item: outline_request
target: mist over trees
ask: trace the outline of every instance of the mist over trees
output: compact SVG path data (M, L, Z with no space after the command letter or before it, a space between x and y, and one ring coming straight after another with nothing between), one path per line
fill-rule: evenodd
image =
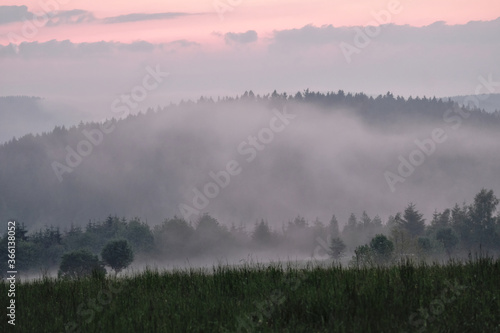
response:
M235 98L207 99L159 108L104 124L88 123L69 128L57 127L51 132L14 139L0 146L0 215L23 223L18 231L19 268L33 271L58 269L63 255L83 250L98 257L109 242L126 241L138 262L151 261L181 263L192 258L216 260L259 254L262 258L327 257L343 262L355 258L358 263L387 263L411 255L428 260L465 256L478 251L497 253L499 240L498 200L491 189L500 188L498 156L491 153L500 138L500 114L459 107L455 102L429 98L400 98L389 93L374 98L363 94L319 93L307 90L293 95L275 92L261 97L250 92ZM388 169L397 173L399 161L416 149L415 138L424 142L436 127L446 129L447 141L441 143L392 193L383 176ZM240 170L213 196L205 197L206 205L197 209L196 197L230 162L238 161ZM291 115L288 126L277 132L264 144L252 143L280 112ZM182 204L198 211L183 217ZM458 204L470 199L471 193L478 193L471 204ZM76 156L88 140L87 153ZM117 273L126 263L114 266Z
M263 96L248 92L236 98L228 97L217 100L202 98L196 102L188 101L109 122L106 126L114 130L99 137L96 131L102 129L102 124L84 123L70 128L57 127L51 132L14 139L0 146L0 211L3 216L21 221L31 227L83 225L90 219L99 219L111 213L131 219L138 215L153 225L159 224L165 216L181 216L180 205L193 205L194 189L200 190L211 179L209 173L223 169L229 160L238 160L243 171L204 208L190 216L182 216L193 224L205 211L222 220L229 220L236 225L248 225L263 217L267 218L271 227L279 229L279 221L290 220L300 214L317 216L326 223L332 211L337 211L337 217L346 220L350 211L358 212L343 235L350 245L350 235L364 219L362 211L377 211L384 220L412 198L424 214L431 214L436 208L462 201L482 187L500 188L498 158L490 150L499 139L499 116L476 109L459 108L455 102L431 98L403 98L389 93L377 97L339 92L320 93L306 90L292 95L276 92ZM436 125L447 129L449 138L402 184L397 184L397 195L392 194L383 176L386 171L397 172L399 155L406 157L416 147L413 141L426 139ZM273 110L284 110L298 117L261 150L255 149L255 160L248 163L238 149L250 137L269 125ZM430 185L454 190L445 196L428 195ZM90 150L89 156L76 156L78 148ZM88 141L96 140L98 144L84 147ZM378 232L372 229L371 238ZM483 161L479 167L475 160Z
M105 263L117 273L129 266L135 257L135 264L185 264L191 260L199 259L214 263L217 259L226 264L248 258L257 253L261 258L282 259L304 258L333 261L356 266L393 264L406 259L444 262L451 258L466 259L472 255L489 256L500 256L500 214L497 208L500 202L492 190L482 189L474 198L472 203L445 209L441 212L435 212L432 223L421 225L424 218L412 202L400 213L390 217L385 223L381 223L379 218L372 218L364 211L361 224L353 213L340 231L334 214L328 225L317 219L312 220L299 216L283 224L282 230L274 230L263 218L255 223L252 228L238 227L219 220L205 213L194 224L176 216L166 219L160 224L153 227L138 218L128 220L109 215L104 221L90 222L83 228L73 226L63 231L54 227L28 231L21 224L18 229L17 264L24 272L41 273L59 269L59 276L73 278L89 275L95 270L103 272ZM7 262L7 254L3 253L0 259L4 266ZM6 233L0 242L7 245ZM318 252L318 247L324 247L322 252Z

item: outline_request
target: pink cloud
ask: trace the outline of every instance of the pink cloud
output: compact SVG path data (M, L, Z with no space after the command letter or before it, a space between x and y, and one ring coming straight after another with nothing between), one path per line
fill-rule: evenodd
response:
M417 26L423 26L438 21L445 21L449 24L462 24L472 20L491 20L500 16L500 5L499 1L477 0L471 5L470 1L458 0L422 0L417 2L406 0L378 0L348 1L314 0L308 1L286 0L270 0L242 1L240 5L233 6L226 0L211 0L204 2L192 0L177 0L166 3L153 0L138 1L124 0L112 0L104 2L91 2L80 0L28 0L22 3L33 13L40 9L40 4L60 3L59 10L81 9L91 13L97 18L102 18L139 13L169 13L173 12L204 13L204 15L193 17L181 17L177 19L122 23L114 26L95 23L78 26L63 26L41 29L34 39L39 41L71 39L77 42L104 40L127 42L140 39L156 42L166 42L179 39L189 39L199 42L210 41L212 32L216 31L222 33L254 30L261 36L269 35L273 30L300 28L309 24L317 26L331 24L337 27L342 26L365 25L374 22L373 12L387 11L393 2L398 2L401 9L399 13L390 15L390 22L401 25L407 24ZM12 31L19 32L21 27L18 23L6 26L0 26L0 36ZM221 21L213 5L218 2L228 5L229 10L225 12ZM1 5L21 5L17 0L5 0ZM6 44L6 37L0 37L0 43Z

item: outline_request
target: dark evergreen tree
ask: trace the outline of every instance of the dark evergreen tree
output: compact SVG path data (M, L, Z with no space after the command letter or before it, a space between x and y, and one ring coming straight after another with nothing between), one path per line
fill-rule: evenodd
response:
M351 213L348 220L347 224L344 227L342 231L342 237L346 242L351 251L357 246L363 243L363 239L361 239L359 232L358 234L359 229L359 225L356 217L354 213Z
M337 219L335 215L332 215L332 217L329 224L329 232L330 236L332 239L340 237L340 231Z
M256 223L254 231L252 235L252 239L256 244L268 246L272 243L272 234L267 222L265 222L262 218L260 222L261 223Z
M425 229L425 219L423 219L423 215L416 209L414 204L410 203L407 207L404 212L403 219L399 212L395 218L401 227L407 231L412 237L417 237L423 234Z
M499 200L494 194L492 190L483 189L474 197L474 203L469 206L469 216L473 235L472 237L476 243L487 249L491 249L494 248L499 237L496 231L496 219L494 216Z
M366 212L367 211L363 211L361 219L361 223L362 227L365 231L369 231L371 229L371 225L372 221L371 219Z
M473 245L472 232L472 227L468 213L468 209L465 203L461 206L455 204L451 211L451 224L453 229L457 234L459 238L462 249L466 251L470 251Z
M222 247L226 244L222 241L229 239L229 233L226 227L220 224L218 220L206 213L199 217L199 219L194 233L190 243L191 254L198 255L212 253L219 253Z
M343 242L341 238L337 237L333 238L330 243L329 250L329 252L330 256L335 260L337 260L341 258L343 254L346 247L345 243Z

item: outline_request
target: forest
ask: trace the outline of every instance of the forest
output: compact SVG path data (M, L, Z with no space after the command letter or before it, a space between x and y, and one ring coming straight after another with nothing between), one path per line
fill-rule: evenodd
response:
M495 188L499 185L497 156L487 150L497 142L500 113L490 113L474 108L462 108L457 103L433 98L403 98L389 93L375 97L360 93L331 92L322 93L306 90L292 95L274 92L266 95L255 95L250 91L240 96L221 98L215 101L210 98L200 98L197 102L187 101L130 115L110 112L106 126L110 133L101 132L104 123L82 123L73 127L57 126L52 131L15 138L0 146L0 213L7 218L17 220L38 229L50 226L68 227L72 224L83 227L89 220L96 221L110 214L132 219L137 215L154 226L167 217L182 216L196 224L200 216L186 218L179 209L179 205L191 203L194 188L200 188L209 178L210 172L220 170L232 159L239 160L238 147L247 137L263 128L275 109L299 115L283 132L276 134L273 140L243 171L204 211L230 224L251 224L262 218L278 224L300 215L317 217L327 224L334 210L342 221L347 221L350 212L376 212L385 220L411 201L419 205L423 213L429 216L435 210L468 200L483 187ZM449 138L405 183L396 185L399 195L392 195L384 177L388 171L395 172L398 165L398 155L407 155L414 147L413 140L428 137L435 126L444 129ZM446 196L428 196L428 189L435 186L452 189ZM90 149L89 156L76 156L78 149ZM11 97L10 104L17 98L31 104L33 99L25 97ZM268 193L266 200L254 193ZM442 119L450 111L449 119Z
M317 220L311 223L299 216L284 226L282 234L270 229L266 221L257 222L250 234L233 226L229 228L205 213L195 226L175 216L152 228L138 219L128 220L110 216L103 221L90 223L84 228L73 227L65 233L53 227L29 233L25 226L17 229L17 269L22 272L41 270L35 278L16 282L16 307L30 306L30 311L19 311L16 315L16 327L24 332L50 331L61 332L118 331L122 332L155 331L274 332L278 331L353 332L441 332L445 331L500 332L500 306L498 276L500 272L500 215L493 215L499 202L492 190L481 189L470 205L456 206L434 214L429 225L412 203L384 224L377 216L372 219L364 212L359 220L353 213L341 232L334 214L328 226ZM329 257L301 262L281 260L269 263L246 261L235 266L222 261L209 267L182 266L172 269L149 265L139 271L128 271L118 274L137 255L136 260L161 259L164 265L175 258L219 257L239 251L265 250L270 252L299 250L310 251L314 246L314 237L329 235L327 248L320 249ZM1 280L0 292L13 294L9 280ZM56 268L62 254L58 279L49 275L48 270ZM107 274L99 254L104 262L115 270L115 274ZM315 247L312 256L322 254ZM5 329L7 324L2 320L0 329ZM0 241L6 246L7 235Z
M307 89L294 95L275 92L261 96L249 91L240 96L220 98L216 101L203 97L195 102L187 101L133 115L118 115L107 123L82 123L71 128L57 127L51 132L14 139L0 146L0 185L0 213L18 223L18 264L21 271L36 273L57 271L63 254L83 250L98 256L108 242L119 239L126 240L135 254L134 265L153 262L184 265L187 260L199 259L199 263L240 259L253 255L255 260L301 259L330 257L345 264L356 262L373 263L388 262L411 256L430 262L482 253L494 254L499 252L500 217L495 216L498 200L489 186L496 190L498 164L494 155L485 153L497 135L500 122L500 113L489 113L474 107L461 107L456 102L424 97L404 98L389 93L373 97L362 93L312 92ZM177 208L190 201L190 183L196 190L206 179L205 174L228 162L238 144L242 132L252 133L262 125L261 120L284 108L296 115L302 130L289 126L257 156L227 188L196 216L186 216ZM450 124L459 132L457 136L448 128L451 140L403 184L396 196L392 195L383 181L392 152L399 146L383 143L376 156L359 145L388 139L386 132L403 142L438 125L446 128L446 113L462 116L463 126L455 120ZM64 170L64 154L79 147L82 137L95 143L97 130L102 130L99 143L69 171L58 174L53 171ZM456 190L444 201L427 193L430 186L445 185ZM479 127L486 139L476 136L477 146L464 148L463 135L474 133ZM30 105L38 99L20 96L2 100L3 103ZM484 171L470 160L478 156L483 157ZM379 251L388 252L384 261L376 254L377 246ZM441 150L445 148L463 157L452 157ZM269 192L265 201L253 193ZM333 159L323 159L331 149ZM361 196L357 183L364 183ZM353 161L345 155L360 156ZM453 194L461 194L454 203ZM322 155L313 154L317 147ZM1 241L7 243L7 233Z
M388 93L374 98L364 94L318 93L305 90L292 96L275 92L261 97L250 92L235 98L203 98L133 115L121 114L106 122L56 127L53 131L13 139L0 146L0 214L15 222L16 307L29 310L16 312L16 324L22 332L156 331L273 332L279 331L352 332L452 331L499 332L500 218L498 192L499 157L492 153L498 142L499 114L434 98L401 98ZM414 153L437 128L448 138L434 144L433 152L392 190L383 175L398 171L398 162ZM254 134L264 133L279 115L288 115L287 124L264 146L255 145L248 163L238 155L239 147L249 148ZM182 207L196 204L195 196L211 182L219 183L218 194L196 212L184 217ZM7 279L9 252L0 253L0 272ZM0 292L12 294L13 283L4 278ZM3 231L0 242L7 249L14 236ZM220 170L237 171L222 183ZM0 330L8 323L1 321Z
M210 263L226 264L235 258L248 258L252 254L260 254L264 260L269 258L293 261L294 258L324 260L329 258L337 263L352 266L368 266L391 265L406 260L415 262L444 263L453 260L465 260L474 257L497 257L500 253L500 214L496 214L499 201L492 190L481 189L471 204L456 205L434 213L428 224L414 204L410 203L404 210L392 216L384 223L378 215L371 218L365 211L358 217L352 212L342 229L334 214L328 224L317 219L310 222L301 216L282 224L281 230L274 230L265 219L257 220L250 230L242 226L228 225L204 213L194 225L177 216L165 219L162 223L152 227L138 218L129 220L110 215L102 221L90 222L84 227L73 226L62 232L59 227L48 227L38 230L29 230L21 223L16 232L17 241L16 248L18 270L27 275L47 276L58 269L64 254L85 250L99 257L107 243L118 240L127 241L136 257L136 263L140 267L177 263L180 268L190 260L203 259ZM7 248L8 237L6 232L0 242ZM0 262L6 266L8 259L5 251ZM3 266L2 273L8 270Z

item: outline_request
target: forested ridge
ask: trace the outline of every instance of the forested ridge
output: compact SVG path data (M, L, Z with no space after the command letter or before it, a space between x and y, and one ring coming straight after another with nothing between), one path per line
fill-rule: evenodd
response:
M140 216L152 225L159 224L164 218L180 214L178 207L183 202L189 203L192 187L185 183L198 185L210 170L222 165L213 157L229 149L235 150L239 142L235 140L227 144L222 142L221 135L239 128L240 124L225 123L218 112L224 115L264 114L270 110L288 108L289 112L301 112L302 119L307 119L309 113L319 124L330 115L339 113L351 115L366 128L389 135L410 132L412 127L444 126L443 117L450 110L456 113L460 110L468 115L463 121L463 128L498 133L499 113L489 113L476 109L459 108L455 102L431 98L403 98L389 93L374 98L361 93L354 94L339 92L321 93L307 90L291 95L275 92L264 96L254 95L251 91L237 97L220 98L216 101L202 97L196 102L188 101L111 121L105 126L115 129L108 134L104 133L100 143L92 147L91 155L83 157L81 163L58 177L54 170L54 162L65 165L69 147L75 151L82 140L88 140L84 133L102 129L102 123L85 123L69 128L57 127L51 132L14 139L0 146L0 212L3 217L22 221L26 226L38 228L51 225L66 228L71 225L84 226L88 220L98 220L109 214L123 216L130 220L135 216ZM283 136L283 145L278 139L258 157L258 161L250 166L244 177L261 191L267 184L272 190L287 184L297 184L289 193L308 193L315 190L314 184L308 184L308 179L319 175L309 175L305 155L311 149L300 146L309 139L291 130ZM243 207L239 210L223 208L234 216L241 216L239 220L229 220L237 224L250 224L261 218L274 220L273 225L290 219L290 215L279 219L259 210L258 202L247 202L248 198L259 198L252 192L246 191L247 186L238 184L238 192L246 195L240 198L227 190L228 205L235 206L230 200L238 200ZM470 178L461 176L474 164L468 155L445 157L437 162L438 172L447 172L452 183L459 176L463 182ZM292 197L306 207L316 202L326 202L329 192L325 191L308 197ZM332 142L342 142L347 152L352 149L342 133L332 128ZM351 211L376 211L377 204L350 208L340 214L345 217ZM293 215L306 215L313 219L315 207L305 212L298 206ZM220 201L204 210L218 217ZM261 166L265 163L273 170L282 168L283 172L278 176L274 176ZM323 143L325 133L322 128L313 133ZM397 162L396 158L382 162L386 169ZM266 176L281 182L275 186L263 180ZM356 163L357 167L374 162L367 156L365 161ZM322 220L333 210L339 209L323 209ZM496 157L492 151L488 156L494 166ZM331 120L332 126L346 127L335 120ZM379 212L382 216L396 213L394 208L389 212ZM464 185L464 198L471 195ZM342 154L336 154L336 159L342 159ZM379 180L383 183L381 168ZM409 196L404 202L414 200ZM343 175L339 175L334 179L342 179ZM441 207L437 203L432 209ZM492 188L497 185L493 179ZM199 216L189 222L194 223ZM451 159L464 159L459 162ZM184 119L180 115L189 115Z

